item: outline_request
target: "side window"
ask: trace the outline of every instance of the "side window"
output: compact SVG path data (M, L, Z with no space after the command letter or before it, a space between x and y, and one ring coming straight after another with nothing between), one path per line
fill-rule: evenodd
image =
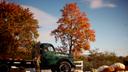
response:
M54 51L53 47L49 46L48 49L50 51Z

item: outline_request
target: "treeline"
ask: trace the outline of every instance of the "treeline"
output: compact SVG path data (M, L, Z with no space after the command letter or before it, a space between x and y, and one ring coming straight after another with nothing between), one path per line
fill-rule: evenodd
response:
M111 52L98 52L97 50L93 50L89 52L91 53L90 54L86 56L82 56L77 60L83 60L84 64L84 71L89 71L93 68L96 69L101 66L104 65L111 65L117 62L124 63L122 64L128 65L128 56L122 57L124 56L116 56L116 54Z

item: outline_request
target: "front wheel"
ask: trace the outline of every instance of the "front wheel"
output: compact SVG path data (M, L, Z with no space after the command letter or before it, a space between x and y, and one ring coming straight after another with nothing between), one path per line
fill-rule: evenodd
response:
M63 61L59 63L57 67L57 72L71 72L71 67L70 63L66 61Z

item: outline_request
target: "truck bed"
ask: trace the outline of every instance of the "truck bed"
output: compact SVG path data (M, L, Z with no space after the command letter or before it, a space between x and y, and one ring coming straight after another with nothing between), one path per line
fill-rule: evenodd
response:
M35 67L34 64L35 64L33 60L0 60L0 65L3 65L4 64L9 66L10 67L14 66L19 67L30 68L34 68Z

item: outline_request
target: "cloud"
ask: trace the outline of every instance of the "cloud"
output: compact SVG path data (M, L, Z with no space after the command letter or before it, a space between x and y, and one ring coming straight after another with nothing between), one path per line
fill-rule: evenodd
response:
M98 8L102 8L106 7L109 8L113 8L117 6L113 3L112 3L108 0L110 2L105 2L105 0L83 0L87 5L88 3L90 7L94 9Z
M54 39L51 35L50 37L50 33L54 28L55 30L57 23L56 25L57 19L57 18L39 9L35 7L26 5L22 5L22 7L27 8L29 8L32 13L34 14L34 18L38 20L39 26L40 26L39 31L40 37L39 35L38 41L45 42L52 42L50 41Z

